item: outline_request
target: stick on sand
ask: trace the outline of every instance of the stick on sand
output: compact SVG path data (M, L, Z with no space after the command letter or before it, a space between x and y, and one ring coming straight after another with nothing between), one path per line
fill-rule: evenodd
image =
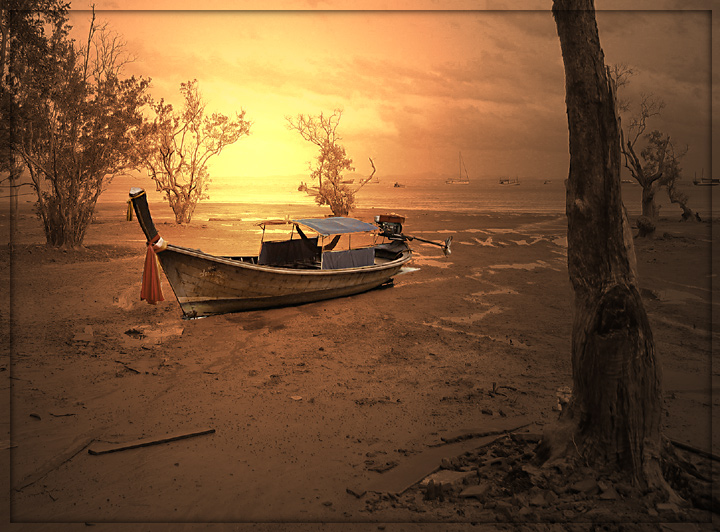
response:
M121 451L135 448L144 447L161 444L202 435L214 433L215 429L212 428L188 433L182 433L160 437L147 438L126 443L97 443L88 449L88 453L92 455L98 455Z

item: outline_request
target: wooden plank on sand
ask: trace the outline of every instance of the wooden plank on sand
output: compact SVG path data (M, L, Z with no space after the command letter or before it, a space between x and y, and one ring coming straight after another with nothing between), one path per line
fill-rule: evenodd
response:
M454 443L463 440L473 438L479 438L487 436L501 435L506 433L515 432L526 427L530 426L530 423L525 423L521 425L517 425L517 420L514 428L510 428L511 424L504 427L500 426L494 426L491 430L487 427L479 428L465 428L461 429L441 435L440 439L446 443Z
M156 445L203 435L214 433L215 429L211 428L190 432L179 433L158 437L152 437L125 443L112 443L98 442L94 444L88 449L88 453L94 455L98 455L121 451L131 449Z
M498 427L492 433L480 438L472 437L451 443L429 448L411 458L362 487L354 488L348 488L347 491L360 498L367 492L375 492L399 495L415 484L434 472L439 468L443 458L452 458L473 450L490 444L505 434L526 426L525 425L502 429Z
M405 461L392 470L388 471L361 488L347 490L359 497L368 492L386 493L400 495L410 487L438 469L443 458L451 458L466 452L488 444L500 437L496 435L478 439L472 439L441 446L429 448Z

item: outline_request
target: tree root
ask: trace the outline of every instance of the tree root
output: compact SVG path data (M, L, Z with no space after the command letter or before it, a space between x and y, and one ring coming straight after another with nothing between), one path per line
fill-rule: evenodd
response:
M609 463L599 468L584 456L582 444L578 444L575 438L574 423L569 419L562 417L543 434L543 439L534 450L533 465L545 469L551 468L567 472L583 470L585 475L613 483L619 482L625 485L639 497L653 500L657 503L673 505L679 508L696 509L720 514L720 498L712 493L712 458L689 450L676 448L671 440L664 438L658 457L650 460L643 469L646 477L640 483L621 468L615 468ZM572 474L567 474L568 482L572 482Z

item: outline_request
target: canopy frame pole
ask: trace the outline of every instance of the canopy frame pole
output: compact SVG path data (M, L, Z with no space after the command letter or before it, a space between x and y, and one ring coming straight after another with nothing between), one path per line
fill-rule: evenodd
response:
M319 235L320 237L321 247L320 245L321 252L321 256L320 267L321 271L323 269L324 261L324 257L325 253L324 248L324 243L325 235Z

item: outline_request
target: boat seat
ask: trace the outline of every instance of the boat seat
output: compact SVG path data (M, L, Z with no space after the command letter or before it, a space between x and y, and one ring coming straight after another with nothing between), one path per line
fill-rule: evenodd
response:
M320 263L321 249L317 244L319 238L315 238L299 239L274 242L263 242L257 264L264 265L290 267L309 265Z
M369 247L360 249L332 252L324 252L322 258L322 269L334 269L353 268L374 265L374 248Z

